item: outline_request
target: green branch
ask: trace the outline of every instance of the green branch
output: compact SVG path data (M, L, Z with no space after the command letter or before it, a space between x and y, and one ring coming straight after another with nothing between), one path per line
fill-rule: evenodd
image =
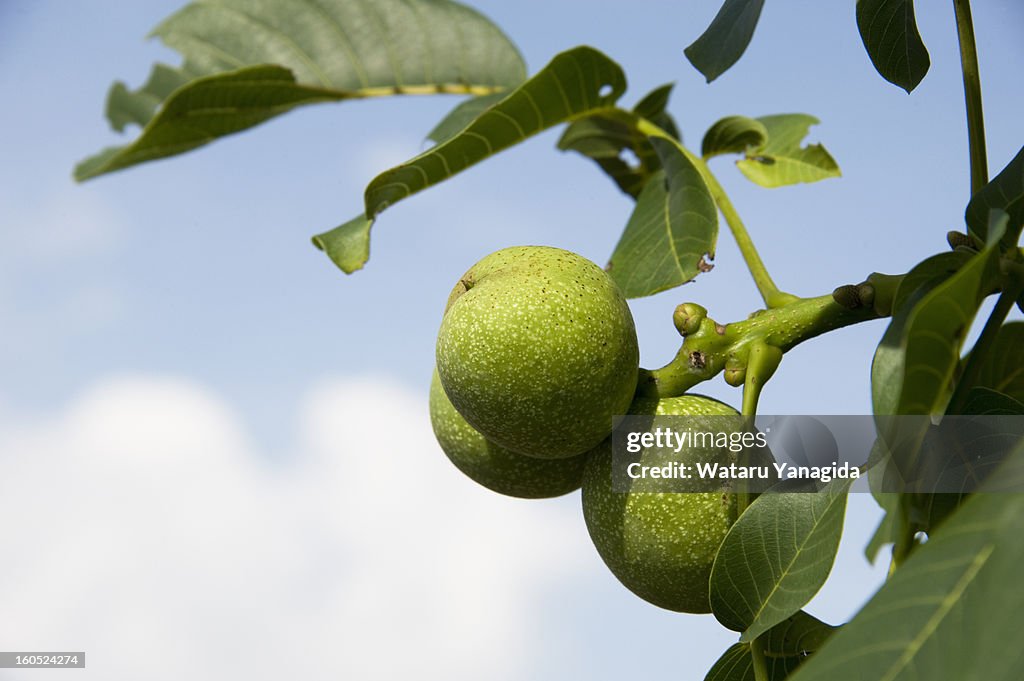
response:
M745 320L722 325L707 317L703 308L694 304L685 304L677 308L675 320L685 339L674 360L660 369L642 372L638 394L662 397L678 396L723 371L728 384L748 386L748 376L753 376L749 399L754 406L766 378L773 370L772 361L801 342L836 329L883 316L872 304L865 302L854 305L840 305L831 294L813 298L799 299L781 307L756 312ZM900 278L889 278L886 285L895 286Z
M969 0L953 0L956 19L961 59L968 127L971 177L971 195L976 194L988 181L988 169L983 117L980 75L972 15Z

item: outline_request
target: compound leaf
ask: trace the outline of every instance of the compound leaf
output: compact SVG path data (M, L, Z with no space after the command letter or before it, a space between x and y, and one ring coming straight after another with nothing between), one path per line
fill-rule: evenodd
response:
M525 66L517 49L493 23L474 10L451 0L375 0L371 3L355 0L281 0L266 3L249 0L205 0L189 4L163 22L151 33L184 57L181 68L156 63L147 82L136 91L116 82L108 94L107 115L112 127L120 132L129 124L144 126L139 138L129 145L107 149L77 166L74 177L83 180L142 162L181 153L255 125L304 104L384 95L451 93L483 94L513 88L525 78Z

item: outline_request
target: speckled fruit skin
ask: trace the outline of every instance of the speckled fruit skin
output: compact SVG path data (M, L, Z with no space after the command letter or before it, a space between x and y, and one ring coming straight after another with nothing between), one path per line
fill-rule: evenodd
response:
M623 585L648 602L669 610L691 613L710 613L708 585L712 565L719 545L738 514L735 495L722 493L615 493L612 488L612 453L609 439L589 454L582 487L582 505L587 528L601 558ZM697 394L658 400L639 400L631 406L630 414L687 415L737 415L736 410L725 404ZM684 450L673 458L692 465Z
M436 351L437 366L444 390L460 414L489 440L508 449L537 458L569 458L595 448L612 430L612 416L626 412L636 387L639 356L634 323L624 297L605 272L589 260L568 251L549 247L525 246L504 249L488 255L466 272L451 293L439 333Z
M586 461L585 454L570 458L546 460L530 457L510 451L490 442L470 425L456 410L445 393L435 369L431 385L429 402L431 422L436 439L449 459L459 470L479 484L501 494L521 498L548 498L560 496L579 489Z

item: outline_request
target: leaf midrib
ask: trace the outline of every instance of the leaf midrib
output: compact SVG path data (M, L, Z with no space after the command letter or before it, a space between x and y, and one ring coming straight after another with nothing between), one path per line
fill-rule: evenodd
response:
M843 495L832 495L832 497L817 521L813 525L812 530L808 532L803 542L797 546L797 550L790 561L780 573L780 575L769 592L766 598L762 599L762 605L754 614L753 620L741 637L741 641L748 641L747 634L758 621L773 597L787 577L813 535L821 523L819 518L825 518L833 508L839 499L844 499Z

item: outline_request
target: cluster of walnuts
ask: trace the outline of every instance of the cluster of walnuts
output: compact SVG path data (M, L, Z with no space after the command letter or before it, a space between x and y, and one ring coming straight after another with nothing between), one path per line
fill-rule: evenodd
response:
M430 399L431 420L436 438L449 459L471 479L498 493L523 498L553 498L582 488L583 512L591 538L606 565L627 588L654 605L681 612L709 612L708 579L718 546L736 517L736 496L719 492L693 493L613 492L612 457L610 435L615 414L700 415L737 415L732 407L698 394L659 399L635 397L639 359L638 340L629 307L617 286L599 266L576 254L552 247L526 246L503 249L484 257L461 277L449 297L439 333Z

